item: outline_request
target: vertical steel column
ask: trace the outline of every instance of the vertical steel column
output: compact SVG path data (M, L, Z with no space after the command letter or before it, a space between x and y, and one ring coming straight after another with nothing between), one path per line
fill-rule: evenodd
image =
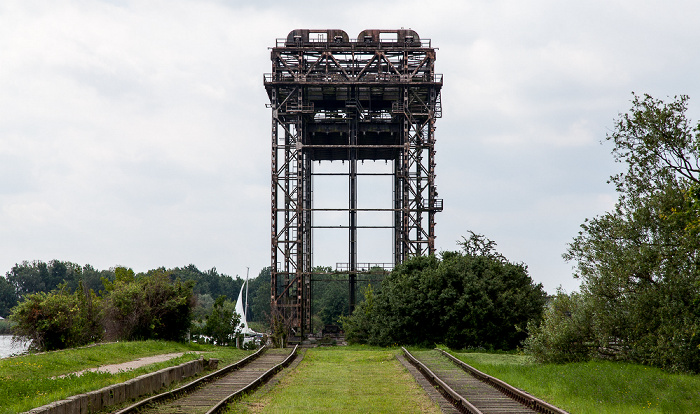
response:
M270 104L272 109L271 132L272 149L271 154L271 251L271 309L276 309L277 305L278 267L278 240L277 236L278 228L278 222L277 218L278 212L278 188L279 184L278 165L278 135L277 90L273 89L270 93Z
M393 230L394 234L394 247L393 262L394 266L402 262L403 254L403 230L402 226L403 214L402 207L403 181L401 177L401 170L402 160L401 153L397 151L397 155L393 161L393 206L394 226Z
M305 235L304 218L305 194L304 187L305 171L303 147L304 128L305 126L302 117L301 109L303 101L303 95L302 88L298 87L296 90L296 95L293 102L295 129L296 135L293 144L296 157L293 163L296 168L295 174L296 182L296 186L294 192L296 198L295 209L296 222L295 220L296 237L293 237L296 250L295 284L294 288L295 304L294 306L297 322L294 324L300 327L300 331L295 334L302 336L304 329L305 312L303 308L304 298L303 299L305 268L304 243ZM300 61L304 60L300 51Z
M312 260L312 190L313 186L312 179L312 165L311 158L308 153L303 152L303 163L304 169L302 182L304 187L304 201L303 224L304 231L303 242L303 253L302 294L303 305L302 307L303 317L302 333L307 333L311 331L311 282Z
M356 277L358 269L357 266L357 157L358 134L359 106L355 94L354 87L349 97L351 105L355 105L348 108L348 122L349 126L348 137L349 185L349 304L350 312L354 311L356 300Z
M430 91L429 112L430 116L427 128L428 138L427 136L428 154L428 200L429 232L429 254L435 254L435 216L436 212L441 210L443 206L437 206L437 192L435 182L435 138L434 134L435 128L435 121L436 117L441 116L441 111L439 99L440 98L439 91L432 87Z
M358 229L366 226L359 226L358 189L358 160L392 160L393 170L392 208L369 209L393 214L394 243L392 257L394 264L399 264L411 256L434 253L435 229L435 213L442 210L442 200L438 199L435 184L435 119L441 116L440 91L443 79L434 74L435 51L428 40L421 40L413 30L364 30L353 40L343 30L318 30L298 29L289 33L286 39L279 39L271 51L272 73L265 75L264 81L272 110L272 128L271 261L272 269L271 304L276 314L283 316L290 335L303 338L311 329L311 277L313 266L313 228L330 228L313 224L313 161L348 161L348 224L330 227L348 228L348 263L338 267L349 274L349 301L352 309L356 304L356 285L359 274L366 270L359 253ZM387 226L375 225L367 228L383 228ZM325 208L319 210L345 211Z
M403 146L401 156L401 169L399 175L402 182L402 221L401 225L402 229L401 236L402 244L400 262L402 262L412 254L411 247L411 233L412 229L411 222L411 211L410 188L411 182L410 178L411 138L410 132L411 124L408 114L409 108L409 86L402 87L402 106L403 110L402 119L403 128L401 142Z

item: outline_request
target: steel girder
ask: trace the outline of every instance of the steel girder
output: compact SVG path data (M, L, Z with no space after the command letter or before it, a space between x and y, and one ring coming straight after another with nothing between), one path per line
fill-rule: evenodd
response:
M304 30L292 31L271 50L272 72L263 76L272 111L272 145L271 256L272 272L271 301L273 312L283 317L293 335L300 337L308 333L311 325L312 223L313 204L312 161L341 160L348 162L348 227L349 246L347 272L350 276L350 304L354 305L354 277L358 273L357 240L357 199L357 160L391 160L394 167L393 207L372 211L392 211L394 216L394 265L411 256L431 254L435 251L435 214L442 210L442 200L438 198L435 182L435 122L442 112L440 97L443 77L434 72L435 51L429 41L422 40L411 30L371 30L361 32L357 39L351 39L341 30Z

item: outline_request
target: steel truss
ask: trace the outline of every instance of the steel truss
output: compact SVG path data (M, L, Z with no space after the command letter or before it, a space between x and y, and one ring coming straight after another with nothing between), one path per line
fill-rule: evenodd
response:
M349 275L350 305L355 306L355 275L366 271L366 263L357 263L357 211L393 211L395 240L393 259L396 264L411 256L435 253L435 214L442 210L442 200L437 198L435 182L435 120L441 117L441 99L442 76L434 72L435 51L429 40L421 40L415 31L403 30L365 30L352 40L343 30L294 30L284 39L278 39L271 52L272 72L263 76L272 109L271 220L272 310L284 318L292 335L300 337L308 333L311 325L312 217L314 211L348 211L348 263L338 266ZM328 161L347 160L349 186L348 209L314 209L312 202L312 161ZM393 208L357 209L357 160L384 160L393 162Z

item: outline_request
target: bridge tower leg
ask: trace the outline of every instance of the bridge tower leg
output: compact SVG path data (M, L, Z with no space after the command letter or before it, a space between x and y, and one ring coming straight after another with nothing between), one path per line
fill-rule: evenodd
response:
M314 226L313 213L320 211L346 211L348 219L347 225L331 226L348 231L348 263L337 263L336 270L348 275L350 309L355 307L357 277L375 267L390 268L411 256L433 254L435 250L435 214L443 209L435 186L435 121L442 113L440 97L443 77L434 71L435 51L429 40L421 40L414 30L364 30L353 40L342 30L301 30L293 30L285 39L279 39L271 50L272 72L263 77L272 112L271 213L271 300L273 315L283 322L292 336L303 338L311 330L311 283L313 272L313 230L329 226ZM313 161L347 161L348 199L346 208L315 208L313 204ZM381 160L393 163L393 171L383 174L393 176L393 205L374 208L358 206L358 161ZM392 263L360 262L358 256L358 228L393 228L394 240ZM360 212L387 212L393 214L392 226L364 226L357 221Z

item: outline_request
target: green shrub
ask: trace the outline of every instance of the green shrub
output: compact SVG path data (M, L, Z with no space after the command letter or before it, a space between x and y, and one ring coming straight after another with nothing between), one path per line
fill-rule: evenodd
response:
M10 321L6 319L2 319L1 321L0 319L0 334L4 335L11 334L11 330L12 324Z
M14 325L11 330L15 336L32 341L32 347L41 350L52 350L78 346L97 341L101 338L101 330L99 322L100 315L98 310L100 301L92 291L85 292L81 283L78 290L72 292L64 285L48 293L42 292L27 295L24 301L18 304L12 311L10 318Z
M443 252L440 258L433 256L414 257L397 266L386 278L377 292L369 289L365 292L365 301L360 303L350 317L342 319L347 339L352 342L384 346L399 344L432 345L439 342L453 348L481 347L491 349L514 349L526 338L527 322L541 317L546 296L540 284L534 284L525 265L511 263L493 250L495 243L472 232L472 237L464 242L464 252Z
M592 314L587 302L582 295L575 293L568 295L560 290L545 308L542 322L538 324L532 320L528 325L529 336L524 342L525 351L530 354L539 362L562 363L588 360L594 351L594 336L592 330Z
M121 339L125 340L144 339L158 339L180 341L184 340L191 324L191 316L195 300L192 289L194 282L190 281L185 283L178 281L172 282L164 268L151 271L146 275L136 278L130 269L117 268L115 272L116 278L114 283L106 283L107 293L104 300L104 304L106 334L109 339Z
M235 313L235 303L228 300L222 294L215 302L212 311L208 316L204 325L203 330L204 334L208 336L218 345L235 345L236 335L239 330L239 325L241 316Z

